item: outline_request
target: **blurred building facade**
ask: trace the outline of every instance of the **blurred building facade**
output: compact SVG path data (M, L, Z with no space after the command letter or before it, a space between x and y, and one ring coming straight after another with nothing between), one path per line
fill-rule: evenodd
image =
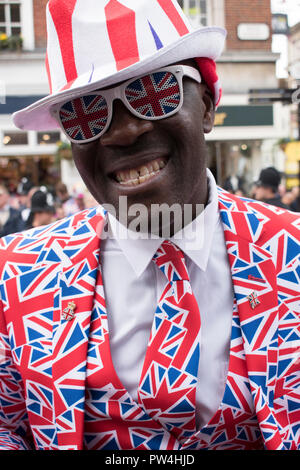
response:
M12 190L16 180L26 175L37 185L45 184L49 187L54 186L58 179L62 179L68 184L73 186L74 182L79 181L79 176L70 159L60 159L57 153L57 143L62 137L60 131L37 132L33 131L24 132L16 129L12 122L11 113L26 106L48 94L49 89L45 66L46 38L46 27L45 12L47 0L0 0L0 177ZM22 38L22 46L15 40L18 35Z
M290 85L293 86L296 84L300 85L300 22L290 28L289 35L289 41L288 46L289 44L288 57L288 65L289 71Z
M288 38L288 74L289 78L288 83L290 88L300 88L300 22L290 28ZM300 93L295 96L294 104L292 108L291 129L291 138L300 140L300 135L298 109L298 103L300 99Z
M290 28L288 38L288 86L292 89L298 89L294 96L293 103L290 107L291 118L290 119L290 136L291 142L286 145L284 149L286 156L286 164L285 169L287 177L287 185L290 189L294 186L300 185L300 23L296 24Z
M194 24L215 25L225 27L228 33L224 52L218 62L218 72L222 83L223 95L221 102L216 114L215 127L212 133L207 136L210 158L210 167L213 171L219 184L235 188L242 184L246 192L250 190L252 182L257 180L260 170L264 167L273 165L283 172L285 168L285 155L277 144L280 139L288 138L289 132L289 108L279 103L260 105L249 105L249 89L273 89L278 87L278 81L276 77L276 65L279 55L272 52L272 17L270 0L254 0L250 2L238 0L212 0L204 2L200 0L181 0L179 2L191 19Z
M266 106L252 106L248 104L248 90L252 88L276 88L278 84L275 69L278 56L271 51L272 36L270 0L178 0L194 25L216 25L224 27L228 30L225 52L218 63L218 71L222 82L223 98L217 111L214 131L207 136L209 151L209 164L219 184L224 185L229 177L234 187L238 181L244 181L247 190L264 166L275 165L279 170L284 170L284 154L275 144L279 139L289 136L289 111L279 103ZM63 158L59 160L56 155L57 149L56 141L63 139L59 132L21 132L14 127L11 120L11 113L48 94L48 84L44 65L46 42L45 6L48 0L0 0L0 157L1 173L7 181L16 173L29 173L36 183L48 184L59 175L65 183L73 185L76 180L80 180L71 160ZM16 49L1 48L1 37L19 35L23 38L22 50ZM2 100L5 92L7 100Z

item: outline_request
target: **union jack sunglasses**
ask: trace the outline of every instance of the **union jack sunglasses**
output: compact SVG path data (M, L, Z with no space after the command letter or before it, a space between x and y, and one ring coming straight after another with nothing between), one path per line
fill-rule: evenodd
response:
M201 84L201 76L198 70L192 67L183 65L175 65L156 70L149 74L140 76L129 80L116 87L104 90L97 90L56 105L51 109L51 113L58 123L69 140L75 143L86 143L97 139L106 132L111 122L114 99L120 99L131 113L139 118L147 120L157 120L166 118L179 111L183 103L183 76L186 76Z

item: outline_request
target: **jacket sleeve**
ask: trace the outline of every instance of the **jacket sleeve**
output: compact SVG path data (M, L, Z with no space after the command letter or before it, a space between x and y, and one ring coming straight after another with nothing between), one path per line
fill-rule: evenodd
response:
M274 400L274 408L276 415L277 421L280 425L284 444L287 450L300 450L300 365L299 352L295 352L294 355L293 365L289 369L289 373L283 376L279 377L276 384ZM282 359L283 362L286 359Z
M274 409L276 414L276 418L281 428L281 433L286 449L291 450L300 450L300 301L298 275L300 268L299 253L288 267L288 272L289 280L294 281L294 292L292 288L293 285L291 281L289 285L289 290L282 291L284 301L280 304L279 311L278 348L278 361L277 378L274 397Z
M26 439L26 435L29 431L28 421L21 377L13 361L10 348L5 324L3 316L2 303L0 299L0 450L29 450L33 448L29 443L31 441Z

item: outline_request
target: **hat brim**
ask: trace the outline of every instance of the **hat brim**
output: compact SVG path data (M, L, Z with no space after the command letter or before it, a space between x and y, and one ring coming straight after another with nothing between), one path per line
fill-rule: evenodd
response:
M94 79L90 80L90 72L79 77L76 81L76 85L69 88L52 94L13 114L13 122L19 128L26 130L39 130L43 131L60 128L57 122L50 113L51 106L92 90L107 87L130 78L179 61L191 58L205 57L216 60L220 57L223 49L227 31L219 27L205 27L194 31L182 37L177 41L157 51L153 54L119 71L115 71L114 65L96 69L93 74Z

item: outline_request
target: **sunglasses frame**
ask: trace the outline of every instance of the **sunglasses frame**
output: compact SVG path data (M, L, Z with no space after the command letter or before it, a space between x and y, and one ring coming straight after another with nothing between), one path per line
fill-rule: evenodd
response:
M183 103L183 77L185 76L194 80L199 83L201 83L201 76L199 71L193 67L185 65L174 65L172 66L164 67L150 72L147 74L143 74L132 78L114 87L108 88L110 89L92 91L72 98L63 103L59 103L53 106L50 111L52 116L56 119L67 138L70 142L79 144L91 142L101 137L108 129L111 123L113 111L113 101L119 98L125 106L132 114L141 119L148 120L158 120L167 118L178 112L181 108ZM133 109L128 102L125 93L127 86L137 80L149 75L160 72L167 72L171 73L176 77L180 93L180 101L178 107L166 115L150 117L142 115ZM88 139L81 140L77 140L70 137L65 130L60 117L60 110L68 102L90 95L101 96L106 100L108 111L107 121L102 131L98 134Z

